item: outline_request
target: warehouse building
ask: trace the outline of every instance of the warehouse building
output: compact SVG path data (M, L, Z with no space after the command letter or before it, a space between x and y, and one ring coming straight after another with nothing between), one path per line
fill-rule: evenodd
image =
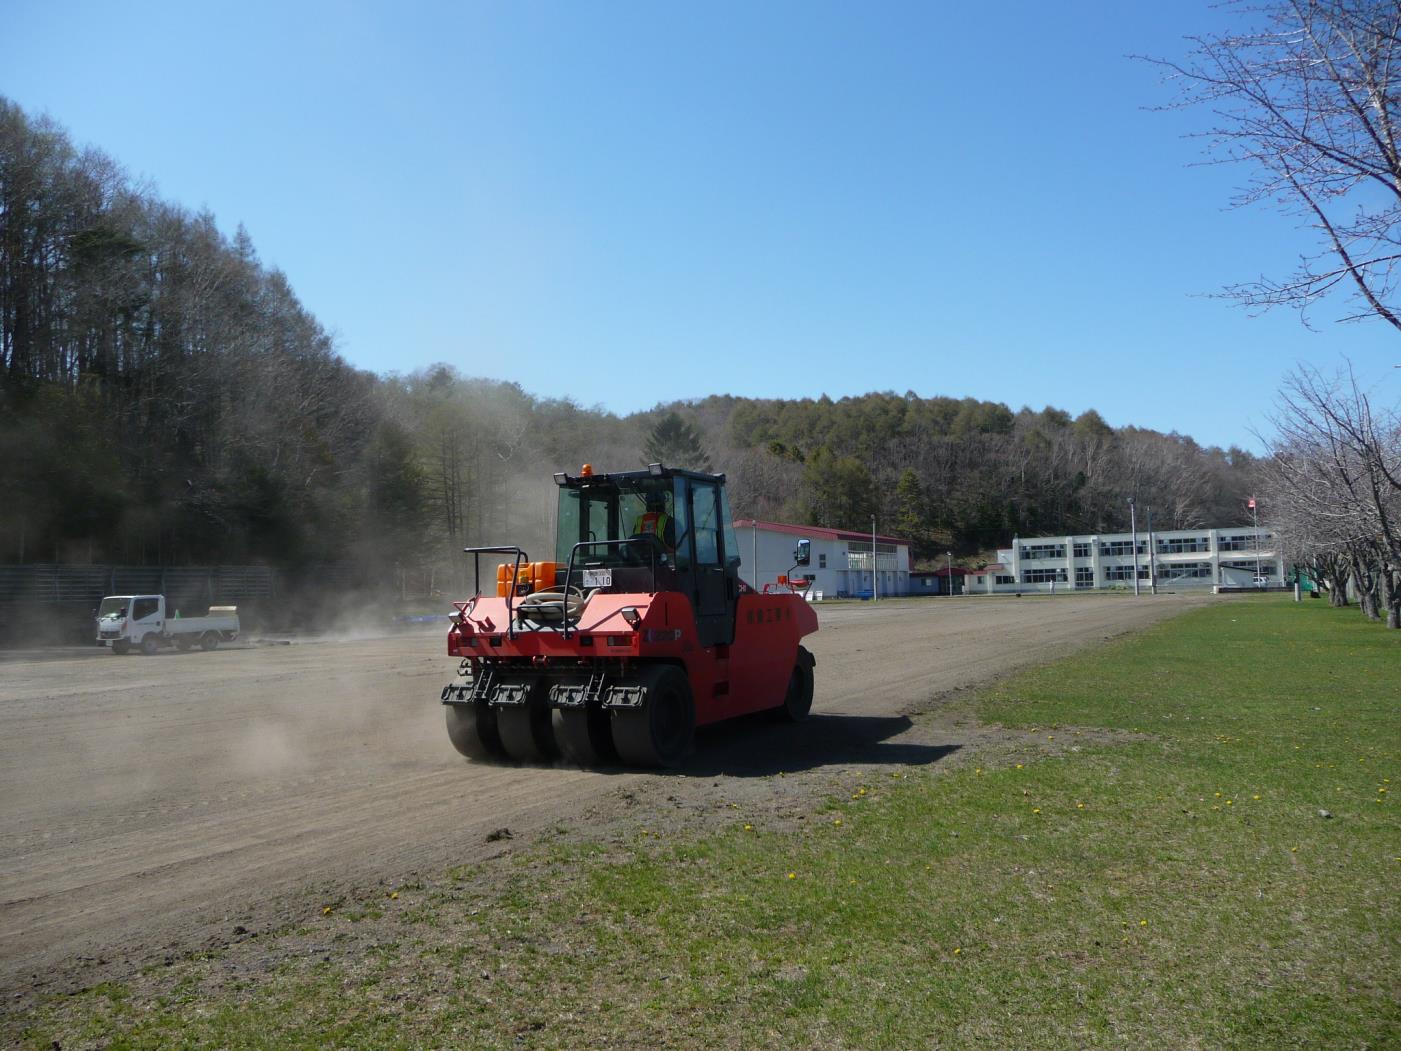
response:
M1285 582L1285 565L1276 535L1253 526L1130 533L1015 539L1011 548L998 550L999 561L966 578L969 594L1133 588L1136 575L1140 589L1155 584L1173 589L1279 587Z
M825 598L872 596L872 534L750 519L733 522L741 561L741 576L757 588L777 586L779 576L807 576L812 578L811 592ZM910 593L910 542L897 538L878 535L875 539L875 584L877 597L906 595ZM794 569L794 549L799 538L811 540L811 562L807 567Z

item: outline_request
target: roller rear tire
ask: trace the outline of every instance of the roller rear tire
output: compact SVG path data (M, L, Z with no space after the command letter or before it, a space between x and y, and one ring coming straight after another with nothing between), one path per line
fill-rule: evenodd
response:
M495 709L497 726L501 742L508 756L518 762L536 763L550 761L559 755L551 725L551 717L546 690L542 682L537 681L531 685L524 704L499 706Z
M445 704L447 729L450 740L457 751L465 757L480 760L500 760L506 757L496 726L495 712L484 701L465 704Z
M563 757L569 761L585 767L616 761L617 753L612 737L608 713L599 707L554 709L550 715L555 740Z
M670 665L660 665L645 669L640 677L647 690L644 702L639 709L614 709L612 713L612 738L620 758L629 765L668 768L678 766L692 747L695 725L695 710L688 677L680 668Z

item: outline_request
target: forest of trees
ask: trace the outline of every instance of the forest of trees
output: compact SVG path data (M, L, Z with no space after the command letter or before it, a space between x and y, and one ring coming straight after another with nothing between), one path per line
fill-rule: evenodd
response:
M1203 448L1184 436L1108 426L1100 416L908 393L785 402L714 395L627 416L534 395L514 384L463 376L447 363L406 375L376 376L348 365L321 323L302 307L286 275L263 265L244 230L226 237L209 213L192 213L139 188L106 154L74 145L62 128L0 97L0 563L66 561L160 564L260 562L291 573L332 562L363 564L367 578L394 566L444 565L466 543L546 544L555 492L549 476L586 458L599 469L636 469L653 450L681 445L729 476L735 514L865 529L874 512L886 531L908 535L925 557L949 548L968 557L1020 535L1120 529L1126 525L1128 496L1153 507L1160 528L1239 523L1258 464L1240 449Z

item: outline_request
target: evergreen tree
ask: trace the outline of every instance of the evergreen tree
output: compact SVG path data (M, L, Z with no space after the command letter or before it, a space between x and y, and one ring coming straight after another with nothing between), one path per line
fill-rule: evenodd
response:
M704 447L701 433L673 410L661 417L650 432L644 446L644 464L657 463L698 471L709 472L713 470L710 458Z

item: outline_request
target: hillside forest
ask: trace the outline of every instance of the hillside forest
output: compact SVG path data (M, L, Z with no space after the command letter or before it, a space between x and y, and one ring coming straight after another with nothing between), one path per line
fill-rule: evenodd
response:
M228 236L210 215L159 199L99 149L76 146L61 127L0 97L0 563L267 564L292 573L331 563L360 565L369 579L393 567L448 565L467 543L548 545L554 490L549 475L588 460L599 470L634 469L655 458L727 473L735 515L864 530L874 513L882 532L909 537L922 560L950 551L968 561L1016 536L1126 529L1130 496L1163 528L1241 523L1258 465L1248 452L1201 447L1187 436L1109 425L1097 413L1025 408L955 397L883 392L838 399L766 400L697 391L693 399L626 416L463 373L450 362L402 374L374 375L343 360L325 326L302 306L287 275L264 264L243 228Z

